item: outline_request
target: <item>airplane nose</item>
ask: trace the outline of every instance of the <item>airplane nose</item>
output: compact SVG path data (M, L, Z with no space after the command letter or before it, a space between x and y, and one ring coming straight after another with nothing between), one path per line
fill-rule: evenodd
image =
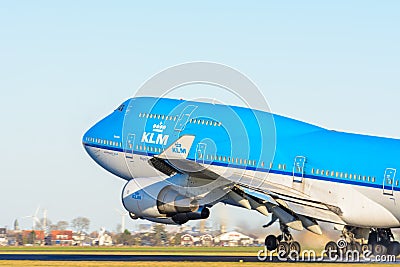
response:
M124 179L130 179L131 177L124 160L124 156L121 130L122 122L115 114L111 114L91 127L90 129L85 132L82 138L82 143L86 152L95 162L108 171Z
M82 138L82 143L84 147L84 148L90 157L96 161L100 153L100 146L102 143L102 139L96 129L100 127L99 126L97 122L95 125L85 132Z

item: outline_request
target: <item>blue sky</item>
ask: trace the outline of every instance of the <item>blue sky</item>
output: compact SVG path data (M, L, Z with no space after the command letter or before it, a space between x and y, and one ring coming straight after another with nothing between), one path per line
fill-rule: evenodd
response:
M121 208L120 193L124 182L101 169L85 153L81 144L81 137L88 128L133 94L145 80L166 67L189 61L211 61L228 65L248 75L259 87L266 97L273 112L338 130L393 137L399 137L400 61L400 3L395 1L265 1L258 3L223 1L204 1L192 3L174 1L137 3L130 1L1 1L0 6L0 76L1 164L0 225L11 225L16 217L24 228L32 223L20 217L32 214L38 205L48 209L48 215L53 221L70 220L79 215L90 217L93 230L103 226L113 230L120 219L114 208ZM225 216L240 224L248 212L235 209L226 209ZM254 215L253 221L248 223L257 227L263 223L262 216Z

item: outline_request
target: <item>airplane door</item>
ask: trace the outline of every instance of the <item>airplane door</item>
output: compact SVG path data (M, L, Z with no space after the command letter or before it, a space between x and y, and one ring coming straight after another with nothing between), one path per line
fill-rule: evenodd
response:
M385 171L384 177L383 180L383 194L388 195L393 195L394 180L396 175L396 169L391 168L387 168Z
M193 105L187 105L181 113L175 126L174 130L177 131L183 131L188 121L191 114L191 113L198 107Z
M198 163L202 163L203 165L204 161L206 148L206 144L204 143L198 143L196 148L195 161Z
M296 156L294 161L293 172L293 182L303 183L304 170L306 159L304 156Z
M126 158L134 159L133 158L134 150L135 138L135 134L128 134L128 136L126 140L126 145L125 152Z

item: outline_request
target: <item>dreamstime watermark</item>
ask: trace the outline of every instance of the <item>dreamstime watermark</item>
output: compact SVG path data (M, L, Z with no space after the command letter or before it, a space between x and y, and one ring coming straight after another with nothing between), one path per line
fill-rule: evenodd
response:
M318 251L311 249L307 250L303 250L300 252L293 250L289 252L282 250L275 250L269 251L265 245L263 249L258 251L257 255L258 261L278 261L285 262L289 261L294 262L365 262L379 262L383 263L392 262L396 262L396 255L373 255L372 251L368 250L361 251L352 249L347 249L348 243L343 239L339 239L337 243L337 249L325 250Z

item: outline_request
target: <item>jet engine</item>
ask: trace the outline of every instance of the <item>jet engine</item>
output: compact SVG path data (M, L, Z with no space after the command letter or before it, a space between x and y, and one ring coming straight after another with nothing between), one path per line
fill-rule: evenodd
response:
M198 201L193 198L181 194L174 189L174 186L159 178L135 178L127 182L122 193L122 202L124 206L129 212L131 218L140 218L167 224L183 224L190 220L204 219L208 218L209 214L208 208L199 206Z

